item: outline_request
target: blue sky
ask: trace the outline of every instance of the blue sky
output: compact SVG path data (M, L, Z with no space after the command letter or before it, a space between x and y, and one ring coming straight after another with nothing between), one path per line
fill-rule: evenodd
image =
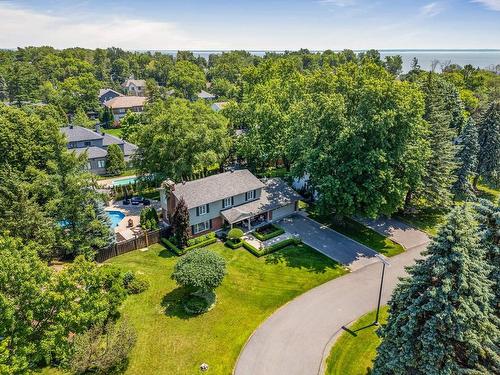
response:
M81 46L90 48L116 46L128 49L199 49L206 50L231 49L276 50L305 48L314 49L404 49L427 49L440 48L457 49L480 48L500 48L500 0L439 0L433 1L411 0L267 0L180 0L172 1L62 0L0 0L0 47L7 48L30 45L52 45L59 48Z

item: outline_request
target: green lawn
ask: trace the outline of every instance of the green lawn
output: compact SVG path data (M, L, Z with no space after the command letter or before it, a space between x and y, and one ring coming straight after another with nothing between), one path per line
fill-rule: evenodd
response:
M432 236L436 236L439 225L443 223L446 215L447 210L429 209L421 209L420 211L412 214L399 214L395 217L423 231Z
M311 209L310 214L311 218L329 227L334 230L347 236L363 244L388 257L390 257L404 252L404 248L399 244L363 225L349 218L345 218L344 223L340 224L334 221L332 215L319 215Z
M326 362L327 366L326 375L364 375L368 374L376 354L376 349L381 341L375 332L379 327L371 325L374 321L375 317L375 311L363 316L350 326L348 327L349 331L343 332L339 338L335 343ZM384 324L387 319L387 305L381 309L379 321Z
M304 245L290 247L260 258L255 257L243 249L231 250L218 243L208 247L225 258L228 266L228 273L221 287L217 289L218 302L214 309L203 315L195 317L187 316L179 304L184 294L169 277L178 258L160 245L154 245L147 251L136 251L111 259L109 263L115 264L125 271L132 270L143 273L152 285L144 294L129 296L122 307L122 315L136 327L138 335L137 344L131 356L127 374L198 374L198 366L204 362L210 364L210 374L230 374L240 351L248 338L261 322L280 306L311 288L344 274L348 271L336 263Z
M101 128L101 131L108 134L121 138L121 129L119 128L112 128L108 129L104 128Z

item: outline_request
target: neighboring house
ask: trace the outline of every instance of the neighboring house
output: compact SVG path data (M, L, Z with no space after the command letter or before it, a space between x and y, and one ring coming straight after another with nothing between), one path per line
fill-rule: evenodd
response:
M127 94L127 95L136 96L145 96L146 90L146 81L144 80L128 79L122 85Z
M108 88L106 89L100 89L98 98L101 104L103 104L108 101L116 97L122 96L124 95L112 89Z
M160 189L160 199L162 207L163 216L166 221L174 212L177 204L183 197L189 211L191 230L191 235L196 236L208 231L221 229L225 225L231 226L238 225L249 231L255 225L280 219L293 213L298 209L297 202L302 198L282 180L278 178L268 179L261 181L246 169L227 172L192 181L180 183L174 183L168 180L163 183Z
M105 102L104 105L112 110L113 115L115 123L119 123L122 118L126 115L127 111L138 112L143 112L144 108L147 98L142 96L119 96Z
M216 102L211 105L212 110L216 111L217 112L223 109L229 102Z
M206 91L202 90L197 94L197 96L199 99L212 100L216 98L216 96Z
M107 147L112 144L118 144L124 154L125 161L129 163L133 155L137 150L136 146L110 134L101 133L98 124L96 131L76 125L70 125L61 128L61 132L66 136L68 142L67 147L78 155L86 153L88 158L87 169L96 174L106 174L105 164L107 153Z

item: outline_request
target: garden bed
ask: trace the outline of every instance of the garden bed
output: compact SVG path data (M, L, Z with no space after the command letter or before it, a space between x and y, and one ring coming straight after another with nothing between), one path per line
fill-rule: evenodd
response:
M242 246L255 256L259 257L270 254L285 247L293 245L299 245L302 241L297 238L289 238L284 240L267 247L260 249L256 248L247 241L243 241Z
M254 237L261 241L265 241L278 236L284 233L285 231L284 229L274 224L268 224L263 226L256 229L252 234Z
M180 248L175 242L172 237L170 239L164 238L161 239L162 243L169 249L179 256L186 254L189 251L198 248L205 247L218 241L214 232L207 233L208 234L194 238L188 240L188 246L184 248Z

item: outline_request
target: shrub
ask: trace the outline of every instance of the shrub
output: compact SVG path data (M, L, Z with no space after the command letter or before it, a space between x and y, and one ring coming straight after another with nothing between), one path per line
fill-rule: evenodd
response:
M143 277L130 271L125 273L123 278L124 286L129 294L138 294L143 292L149 288L149 281Z
M265 241L278 236L284 233L285 231L284 229L274 224L269 224L262 227L256 229L253 233L254 236L261 241Z
M184 301L183 306L186 312L190 314L201 314L206 312L210 310L213 305L214 307L216 300L215 293L206 293L201 295L197 294L190 294L188 298Z
M241 229L237 228L232 228L228 233L227 238L231 240L237 240L243 237L244 233Z
M159 224L158 226L159 220L158 215L156 209L153 207L149 206L142 209L140 215L140 224L143 229L152 230L159 229Z
M228 239L225 243L226 246L232 249L236 249L242 246L243 246L243 241L240 239L234 240Z
M174 267L174 271L171 277L176 281L178 285L192 291L207 292L212 291L221 284L226 273L226 262L221 256L209 250L201 249L188 253L180 259Z
M215 232L208 232L210 233L193 238L189 239L187 242L187 246L189 247L193 246L210 239L215 238L216 238L216 236Z

